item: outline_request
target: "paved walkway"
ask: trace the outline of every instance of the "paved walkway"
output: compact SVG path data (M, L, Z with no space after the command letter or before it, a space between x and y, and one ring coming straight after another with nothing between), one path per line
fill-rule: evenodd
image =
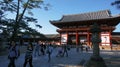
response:
M120 51L101 51L101 55L105 61L106 65L108 66L106 67L120 67Z
M67 57L56 57L57 51L57 49L54 49L53 53L51 57L51 61L49 63L48 60L47 54L46 56L40 56L36 58L33 58L33 66L36 67L83 67L86 62L90 57L92 55L92 51L87 52L83 51L85 52L76 52L76 49L72 48L68 53L69 53L69 56ZM120 60L120 52L108 51L101 51L101 56L104 57L105 60L108 66L110 63L116 64L120 65L120 62L115 60L115 61L114 63L111 61L108 60L111 58L119 58ZM0 67L7 67L7 66L9 62L9 59L8 61L7 56L0 56ZM24 53L22 54L21 55L16 61L16 67L23 67L24 59ZM110 67L114 67L114 65L112 66L111 64ZM29 67L29 65L26 66ZM118 67L120 66L115 66Z

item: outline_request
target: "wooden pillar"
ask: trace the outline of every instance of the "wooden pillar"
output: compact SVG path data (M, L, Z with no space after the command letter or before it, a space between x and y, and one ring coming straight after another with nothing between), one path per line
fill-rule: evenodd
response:
M76 45L78 45L78 31L76 31Z
M90 33L88 31L87 38L88 43L87 43L90 47Z
M68 44L68 36L69 38L68 33L66 30L67 38L66 44Z
M61 39L62 41L61 33L59 33L60 35L60 46L61 44Z
M112 49L112 43L111 39L112 41L111 31L109 31L109 35L110 45L111 51Z

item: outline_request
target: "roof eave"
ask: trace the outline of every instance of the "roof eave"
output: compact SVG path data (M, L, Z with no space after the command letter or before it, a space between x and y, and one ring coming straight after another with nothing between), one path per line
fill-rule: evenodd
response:
M101 22L105 20L105 21L108 21L108 22L112 20L113 22L117 22L114 24L115 25L119 24L120 23L120 16L116 16L116 17L110 17L110 18L102 18L102 19L81 20L81 21L65 21L63 22L64 21L56 20L56 21L50 21L50 23L57 27L60 28L60 24L64 25L69 23L73 23L73 22L76 23L79 22L79 24L85 24L86 22L87 24L92 24L93 22ZM83 23L83 22L85 22ZM82 22L82 23L81 22ZM89 22L89 23L88 22Z

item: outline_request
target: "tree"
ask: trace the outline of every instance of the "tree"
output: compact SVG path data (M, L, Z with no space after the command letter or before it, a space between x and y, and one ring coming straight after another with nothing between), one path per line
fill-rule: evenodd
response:
M43 26L38 25L37 23L38 23L37 19L33 17L33 13L32 10L34 9L38 9L43 7L47 10L48 8L46 7L50 5L48 4L44 4L44 1L40 0L4 0L0 1L0 23L2 23L1 26L0 30L1 28L1 30L5 29L8 30L9 33L11 33L11 38L14 39L16 38L18 33L22 33L26 31L31 32L35 31L33 32L38 33L34 28L33 30L30 26L29 28L28 22L34 22L37 27L41 28ZM12 19L7 18L6 15L7 14L8 14L11 13L15 14L15 17ZM24 14L27 12L29 14Z
M110 4L114 6L115 5L119 10L120 8L120 0L116 0Z

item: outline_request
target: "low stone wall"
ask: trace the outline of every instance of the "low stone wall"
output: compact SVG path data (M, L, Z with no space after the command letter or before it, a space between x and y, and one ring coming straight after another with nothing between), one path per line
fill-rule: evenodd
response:
M116 45L118 46L114 46L113 45L112 50L120 50L120 45Z
M103 45L105 46L100 46L100 49L103 50L120 50L120 45L116 45L111 47L112 46Z
M100 49L103 50L111 50L111 46L103 45L105 46L100 46Z

